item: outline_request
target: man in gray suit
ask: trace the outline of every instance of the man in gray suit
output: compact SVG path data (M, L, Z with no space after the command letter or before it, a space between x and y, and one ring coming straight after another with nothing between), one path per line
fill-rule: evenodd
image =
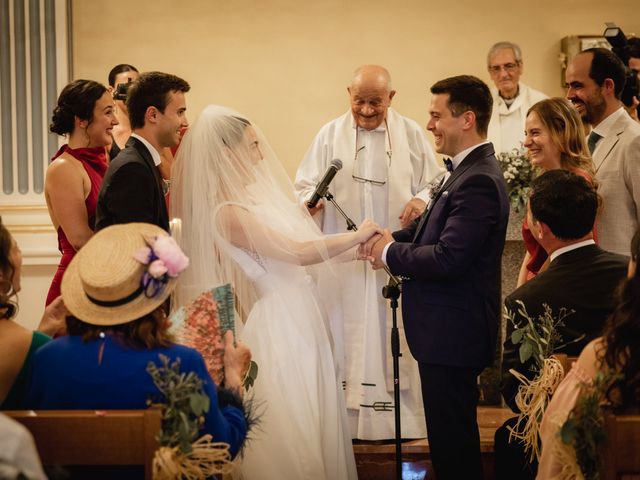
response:
M599 185L598 191L603 200L603 208L597 223L598 244L605 250L629 256L629 247L631 239L640 224L640 125L632 119L624 109L620 100L625 81L624 64L613 52L602 48L592 48L577 54L566 69L566 81L568 85L567 99L573 103L585 123L593 126L587 142L592 153L596 175Z

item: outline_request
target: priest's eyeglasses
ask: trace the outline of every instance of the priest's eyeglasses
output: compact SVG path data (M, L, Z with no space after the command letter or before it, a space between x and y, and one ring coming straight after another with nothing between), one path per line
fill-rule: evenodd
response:
M388 158L387 171L384 180L380 179L371 179L358 176L356 174L358 155L361 151L365 149L365 146L362 146L356 150L354 158L354 164L352 173L352 177L356 182L363 183L369 183L373 185L380 186L385 185L388 179L388 169L391 164L392 153L390 150L386 152L387 160Z
M488 67L489 72L493 74L497 74L501 72L500 71L504 69L507 73L512 73L516 70L519 65L519 61L514 63L508 63L500 65L492 65Z
M354 156L352 175L353 180L359 183L369 183L373 185L380 186L385 185L388 179L388 172L391 164L392 156L392 152L388 127L388 125L386 130L387 134L388 149L385 153L387 158L387 166L384 179L380 178L372 179L363 177L356 175L359 166L358 161L358 156L365 148L365 146L357 147L358 141L358 128L356 128L356 148Z

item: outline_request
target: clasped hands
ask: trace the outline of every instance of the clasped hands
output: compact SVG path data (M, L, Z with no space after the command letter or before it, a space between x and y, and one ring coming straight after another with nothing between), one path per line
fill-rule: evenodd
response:
M358 229L360 244L357 250L357 259L369 261L375 271L385 266L381 259L382 252L386 245L394 240L389 229L384 229L370 220L364 220Z
M393 242L394 240L389 229L384 229L370 220L365 220L359 227L358 232L365 232L370 233L363 238L357 250L357 259L369 261L375 271L385 266L381 258L384 247L389 243ZM412 222L423 213L426 207L426 202L414 196L405 206L402 213L399 217L402 228L406 228Z

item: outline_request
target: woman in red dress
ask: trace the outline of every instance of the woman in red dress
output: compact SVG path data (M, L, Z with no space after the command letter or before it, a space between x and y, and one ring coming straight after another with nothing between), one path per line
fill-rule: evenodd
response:
M581 118L573 106L566 100L562 98L552 98L543 100L533 105L528 111L525 126L525 140L524 145L528 151L529 158L533 166L542 173L555 169L565 169L583 177L596 187L594 166L586 144L585 135ZM535 276L544 269L548 259L547 253L537 241L529 229L525 215L522 229L522 233L526 248L526 253L518 277L517 286L520 286Z
M45 185L45 197L52 222L57 231L59 248L62 257L47 296L47 305L60 295L60 286L65 269L75 254L93 235L96 205L103 178L107 168L106 147L112 143L112 129L118 122L114 110L114 103L105 86L90 80L76 80L65 87L60 95L51 120L50 131L68 137L68 143L61 147L54 156L46 172Z

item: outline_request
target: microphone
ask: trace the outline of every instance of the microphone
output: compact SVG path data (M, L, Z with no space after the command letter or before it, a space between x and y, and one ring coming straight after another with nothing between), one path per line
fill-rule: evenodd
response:
M324 197L328 189L329 185L337 173L342 167L342 161L339 159L333 159L323 177L317 185L315 190L307 203L307 208L314 208L317 204L320 199Z

